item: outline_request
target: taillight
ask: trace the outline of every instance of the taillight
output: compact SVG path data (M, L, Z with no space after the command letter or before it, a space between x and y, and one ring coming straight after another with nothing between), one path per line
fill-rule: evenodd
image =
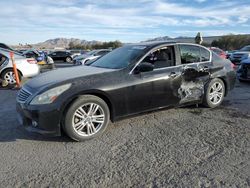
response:
M231 63L231 68L235 70L237 69L237 66L233 63Z
M31 64L36 64L38 62L34 59L27 59L27 62Z

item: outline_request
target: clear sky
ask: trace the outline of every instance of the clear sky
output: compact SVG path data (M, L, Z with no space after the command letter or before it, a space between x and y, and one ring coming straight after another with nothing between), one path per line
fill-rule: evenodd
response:
M250 0L177 0L179 1L171 0L0 0L0 41L8 44L29 43L35 43L44 41L48 39L60 37L107 41L112 40L119 40L123 42L136 42L160 36L169 36L173 37L182 36L195 36L198 31L200 31L207 36L228 34L229 33L237 34L250 33Z

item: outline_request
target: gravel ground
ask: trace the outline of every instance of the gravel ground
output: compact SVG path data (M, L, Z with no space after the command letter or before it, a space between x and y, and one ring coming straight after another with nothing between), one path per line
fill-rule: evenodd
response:
M221 107L213 109L190 107L166 110L121 121L110 125L105 133L96 139L80 143L73 142L65 136L55 138L51 138L26 132L16 121L15 100L16 91L0 90L0 132L0 149L1 153L0 164L0 187L123 187L250 187L250 84L237 83L235 90L227 97Z

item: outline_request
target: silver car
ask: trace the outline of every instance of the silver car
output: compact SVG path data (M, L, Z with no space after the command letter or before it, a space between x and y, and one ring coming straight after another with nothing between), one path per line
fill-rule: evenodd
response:
M21 77L26 77L26 78L35 76L39 74L40 72L39 66L37 64L36 60L32 58L27 58L16 52L14 52L14 56L16 65L19 75L20 80L23 78ZM0 49L0 75L1 79L5 80L10 85L17 83L14 75L13 66L10 57L10 53L11 51L1 48Z
M77 56L73 59L73 63L76 65L83 65L87 63L89 61L91 61L101 57L105 55L110 52L112 51L109 49L101 49L99 50L94 50L82 55Z

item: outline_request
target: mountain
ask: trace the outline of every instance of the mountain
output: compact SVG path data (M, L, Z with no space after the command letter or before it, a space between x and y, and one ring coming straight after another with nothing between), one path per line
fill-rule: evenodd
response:
M80 45L90 45L101 44L104 42L96 41L92 41L82 40L74 38L66 39L68 38L57 38L53 39L50 39L40 43L30 45L34 48L42 49L43 48L47 49L62 48L68 48L70 43L73 43L75 45L79 44Z

